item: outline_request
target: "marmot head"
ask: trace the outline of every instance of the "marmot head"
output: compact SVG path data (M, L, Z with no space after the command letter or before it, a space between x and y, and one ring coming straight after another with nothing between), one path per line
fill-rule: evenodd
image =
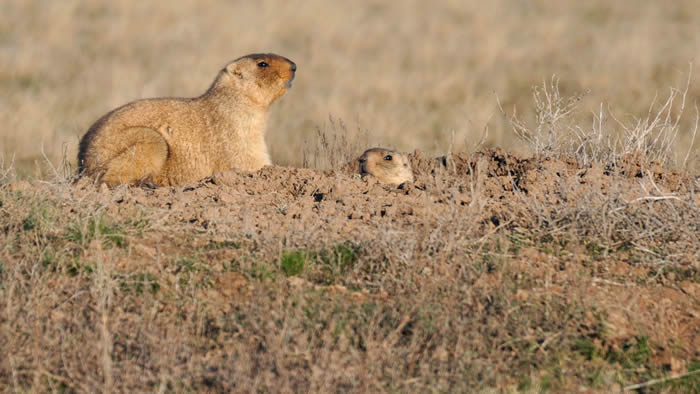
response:
M236 93L244 95L252 102L260 105L267 106L283 95L291 85L295 76L296 64L287 58L273 54L251 54L239 58L226 65L219 74L214 84L213 88L233 89Z
M382 182L397 185L407 182L413 182L413 176L412 169L407 157L404 154L387 149L381 148L371 148L364 152L359 159L359 168L361 176L372 175Z

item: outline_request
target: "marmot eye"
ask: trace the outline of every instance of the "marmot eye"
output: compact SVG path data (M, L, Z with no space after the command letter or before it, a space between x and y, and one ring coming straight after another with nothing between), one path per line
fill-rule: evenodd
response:
M387 155L383 158L385 159L383 160L390 161L393 159L391 155Z
M262 61L258 63L257 66L263 68L267 67L270 65L267 62L263 61Z

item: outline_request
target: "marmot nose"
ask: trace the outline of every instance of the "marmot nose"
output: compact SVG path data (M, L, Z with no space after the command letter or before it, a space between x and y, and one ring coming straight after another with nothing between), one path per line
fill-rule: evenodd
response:
M295 72L297 68L295 63L292 62L291 65L291 71L294 72Z

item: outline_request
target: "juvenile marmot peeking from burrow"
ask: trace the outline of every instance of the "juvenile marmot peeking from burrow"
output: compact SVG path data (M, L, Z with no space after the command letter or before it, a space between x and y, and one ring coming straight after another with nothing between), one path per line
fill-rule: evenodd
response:
M376 177L380 182L398 185L407 182L414 182L413 174L411 166L407 156L402 153L382 148L372 148L365 151L359 158L359 171L362 176L371 175Z
M107 113L91 126L80 142L78 161L79 174L91 176L110 185L148 183L164 186L195 181L232 168L253 171L271 163L264 138L269 107L291 87L296 71L295 63L284 57L273 54L251 54L232 61L220 71L210 88L201 96L194 98L161 98L137 100Z

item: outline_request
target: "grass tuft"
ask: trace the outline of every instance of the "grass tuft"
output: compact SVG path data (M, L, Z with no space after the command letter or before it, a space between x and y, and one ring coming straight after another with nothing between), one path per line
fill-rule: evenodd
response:
M292 251L283 252L280 261L280 267L282 271L287 277L300 275L303 272L308 260L308 253L304 251L298 250Z
M129 245L124 231L120 225L112 222L102 215L98 215L89 217L83 220L76 220L65 235L66 239L75 243L83 247L87 246L90 242L96 239L102 239L103 245L108 248L114 247L125 248Z

